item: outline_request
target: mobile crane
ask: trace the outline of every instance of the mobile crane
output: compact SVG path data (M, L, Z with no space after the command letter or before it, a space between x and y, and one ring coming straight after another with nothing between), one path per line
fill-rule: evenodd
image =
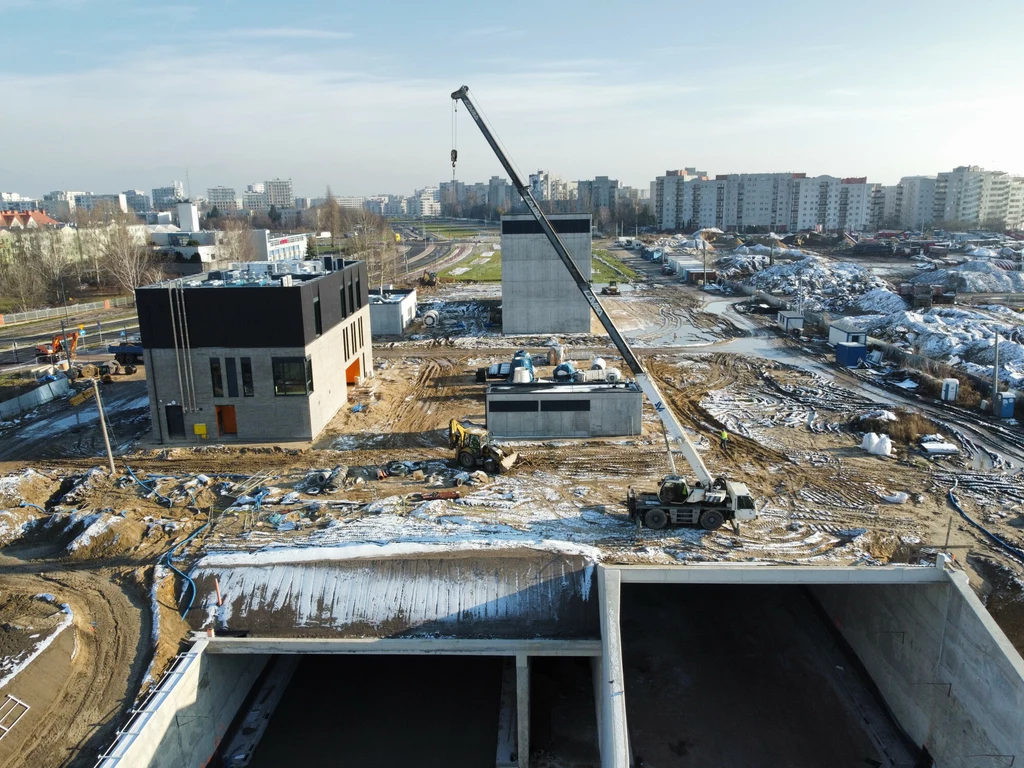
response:
M632 519L651 528L661 528L668 524L698 524L708 530L718 528L726 520L737 522L756 519L757 513L753 498L745 484L723 478L714 478L663 398L654 382L602 306L590 283L575 264L566 247L526 185L522 181L470 98L468 86L464 86L451 94L454 104L462 102L510 178L524 202L618 350L639 386L659 416L664 427L671 474L662 481L658 493L635 493L631 488L626 502ZM676 472L673 454L673 442L697 476L693 489ZM453 147L451 154L453 173L457 160L457 148Z

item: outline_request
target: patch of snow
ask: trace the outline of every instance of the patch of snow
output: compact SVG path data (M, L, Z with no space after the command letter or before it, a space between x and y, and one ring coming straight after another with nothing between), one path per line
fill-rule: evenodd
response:
M65 551L69 553L75 552L88 545L96 538L124 519L118 515L99 513L85 518L85 529L68 544Z
M38 657L42 652L46 650L63 631L72 624L74 618L70 606L64 602L60 607L65 616L50 635L34 645L25 656L19 657L6 669L6 673L0 680L0 690L8 685ZM53 597L51 594L46 597Z

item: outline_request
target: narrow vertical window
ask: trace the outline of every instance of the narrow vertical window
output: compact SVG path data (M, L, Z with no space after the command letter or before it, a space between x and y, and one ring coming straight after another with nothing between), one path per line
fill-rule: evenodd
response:
M210 368L212 383L213 397L224 397L220 358L210 358Z
M253 376L251 363L251 359L247 357L240 358L242 385L242 389L244 397L250 397L254 396Z
M361 285L361 279L357 275L355 282L355 290L356 298L355 305L357 309L361 308L362 304Z
M343 330L344 350L344 360L348 361L349 353L349 341L348 332L347 328Z
M317 337L321 336L323 331L322 322L320 303L319 297L314 297L313 302L314 321L315 327L315 333Z
M345 291L345 287L343 284L340 290L340 299L341 315L342 319L346 318L348 314Z
M238 397L238 384L235 357L225 358L228 397Z

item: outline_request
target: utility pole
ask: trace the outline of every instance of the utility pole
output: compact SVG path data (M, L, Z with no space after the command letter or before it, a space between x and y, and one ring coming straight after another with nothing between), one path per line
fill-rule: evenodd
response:
M103 436L107 455L109 462L111 476L113 477L116 472L103 409L97 379L93 378L92 381L96 403L98 409L100 426Z
M999 392L999 334L997 331L995 335L994 354L993 379L991 401L991 410L994 415L999 415L999 407L997 403L997 396Z

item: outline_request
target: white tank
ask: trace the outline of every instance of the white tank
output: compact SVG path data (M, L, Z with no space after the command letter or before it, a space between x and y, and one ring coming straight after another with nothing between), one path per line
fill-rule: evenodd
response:
M597 357L592 362L591 366L591 370L606 370L606 362L603 358Z
M436 327L439 323L439 313L435 310L428 310L423 315L423 324L427 327Z
M522 367L514 369L513 383L520 384L530 383L532 379L531 372L528 368Z
M606 381L612 383L616 383L622 380L622 374L620 369L614 368L608 368L605 373L606 377Z

